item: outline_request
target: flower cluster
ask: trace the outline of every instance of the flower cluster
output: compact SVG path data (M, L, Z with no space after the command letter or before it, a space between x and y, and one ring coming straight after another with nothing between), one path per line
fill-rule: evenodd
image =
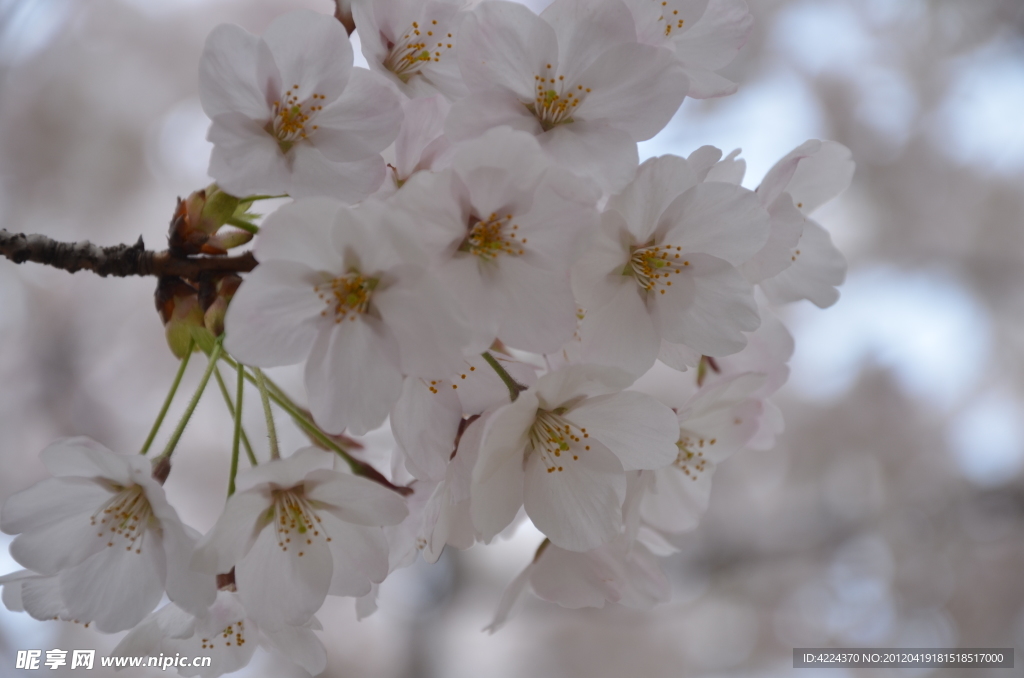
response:
M810 140L776 163L755 191L741 186L745 162L710 146L639 162L638 145L663 129L686 98L730 95L737 87L717 73L740 51L753 22L742 0L556 0L539 15L507 0L357 0L340 4L338 16L355 23L369 69L357 68L344 22L305 10L280 16L259 37L227 24L210 33L200 64L200 99L211 120L213 195L232 195L231 210L273 195L294 199L266 217L253 240L258 266L220 299L218 321L176 343L179 356L197 345L211 356L200 391L222 358L238 368L236 425L230 496L218 522L204 537L182 524L161 490L180 429L154 467L142 457L123 457L84 439L61 440L42 454L55 477L11 498L3 508L2 530L16 535L11 554L27 569L0 579L8 607L115 631L133 628L117 651L126 655L211 651L220 659L201 676L219 675L247 664L257 643L278 649L314 674L325 666L315 615L328 595L359 597L361 612L372 611L377 587L394 569L497 538L526 517L547 537L500 603L492 630L504 623L525 589L565 606L652 605L669 597L658 557L671 552L707 506L713 469L739 449L772 447L783 422L770 397L786 381L793 345L772 307L804 298L824 308L836 301L846 262L810 213L848 187L854 169L849 150L833 142ZM242 386L246 376L259 386L272 438L271 459L236 477ZM397 442L386 474L352 461L345 444L387 422ZM280 458L274 437L271 398L311 434L317 445ZM266 382L259 368L303 364L308 411ZM234 216L225 219L253 233L251 220ZM154 613L164 591L171 602Z

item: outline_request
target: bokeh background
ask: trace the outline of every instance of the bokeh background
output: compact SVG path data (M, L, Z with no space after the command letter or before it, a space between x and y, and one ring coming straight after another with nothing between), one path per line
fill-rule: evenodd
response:
M330 658L326 676L426 678L789 676L793 646L1014 647L1024 663L1024 142L1024 4L1019 0L749 0L757 25L741 56L723 73L740 84L739 94L716 101L687 100L671 126L641 148L642 156L689 152L703 144L743 149L751 188L777 159L808 138L833 138L851 147L858 168L851 190L817 214L851 264L839 303L823 312L804 302L784 310L797 342L791 381L778 395L788 426L774 451L740 454L719 467L706 517L666 566L674 585L674 601L647 613L618 608L571 612L531 598L517 618L495 636L483 633L505 584L528 562L541 537L529 526L501 544L446 553L438 564L398 572L384 584L378 614L356 623L352 601L332 599L320 614ZM207 184L206 121L197 99L196 70L205 35L219 22L235 22L258 34L280 12L303 5L329 14L330 0L0 0L0 228L105 244L133 242L140 234L153 249L162 246L175 198ZM0 260L0 502L45 476L37 452L58 436L88 435L116 450L135 451L144 439L176 368L152 305L153 279L98 279ZM211 390L185 435L167 490L186 522L206 531L219 513L226 485L230 424L223 404ZM40 622L1 610L0 676L13 676L16 649L90 648L107 653L120 639L62 622ZM259 654L242 676L303 676L270 655ZM1019 670L903 670L902 676L1019 676ZM858 670L803 670L798 675L846 678ZM0 575L17 569L0 535ZM262 438L258 411L245 423L258 447ZM368 454L388 448L387 432L371 436ZM198 381L202 359L191 364L182 393ZM295 373L279 370L280 381L301 394ZM896 672L861 671L880 678Z

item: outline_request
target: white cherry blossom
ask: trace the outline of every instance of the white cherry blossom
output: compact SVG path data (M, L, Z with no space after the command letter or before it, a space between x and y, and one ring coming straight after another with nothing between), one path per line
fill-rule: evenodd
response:
M752 286L736 268L760 249L768 237L769 217L753 192L724 182L701 182L688 161L671 155L645 161L631 184L608 201L594 245L573 270L573 287L585 313L580 329L583 359L617 366L639 376L653 364L659 353L672 354L671 346L663 349L663 344L681 345L687 349L682 362L704 355L719 356L739 351L745 344L744 333L755 329L759 322ZM681 362L666 355L669 364Z
M638 39L641 43L669 48L682 65L689 82L688 96L699 99L729 95L736 91L737 85L715 72L730 64L748 39L753 26L753 18L743 0L626 0L636 23Z
M687 77L669 50L638 43L631 14L621 0L555 0L539 17L518 3L495 0L480 3L462 24L457 57L470 95L454 103L446 128L452 139L472 138L502 124L536 135L543 149L566 170L594 179L607 192L617 191L631 179L638 162L636 142L652 138L673 116L687 92Z
M462 0L374 0L353 5L353 15L361 40L362 50L371 69L388 77L401 92L413 99L440 93L451 99L459 98L466 93L457 61L455 48L459 26L466 13L459 11L467 3Z
M196 616L182 610L174 604L168 604L150 615L124 637L111 653L113 657L166 656L210 657L209 667L178 667L179 675L212 678L239 670L249 664L257 646L277 650L314 676L326 669L326 650L312 630L322 628L314 616L306 626L285 626L275 630L263 629L246 611L237 593L223 590L218 592L216 601L204 615Z
M380 425L401 393L403 374L427 377L451 374L462 367L462 347L469 345L469 333L437 282L391 246L382 205L373 202L354 209L328 198L310 198L282 207L266 219L254 248L261 265L247 276L232 301L225 319L227 349L244 363L265 367L306 362L305 381L314 418L325 429L336 434L347 428L357 436Z
M362 596L388 575L388 544L380 527L399 524L408 514L404 502L397 494L369 480L331 470L332 456L310 447L287 458L265 464L238 476L237 493L228 499L223 515L198 546L191 566L209 573L227 573L234 567L239 598L247 611L262 629L276 630L306 624L322 604L327 595Z
M271 23L261 38L235 25L220 25L209 35L200 64L200 100L212 123L208 137L214 145L209 171L221 187L235 195L287 193L292 196L329 195L353 203L378 189L386 173L381 153L398 135L402 112L398 98L389 85L367 70L353 67L352 49L344 27L334 18L301 9L281 16Z
M596 195L584 182L553 167L532 136L501 126L455 148L451 169L437 173L417 173L391 201L404 213L403 237L409 246L433 254L436 273L465 316L471 318L484 348L497 338L510 347L540 353L555 351L574 334L577 317L568 271L573 260L584 250L597 219Z
M156 606L165 591L171 600L198 614L214 601L215 579L187 569L195 543L166 499L161 485L152 478L152 461L140 456L119 455L88 438L69 438L53 443L42 452L42 460L53 476L7 499L0 516L0 527L5 533L18 535L9 548L14 559L28 569L48 579L35 582L37 594L48 597L39 609L60 610L52 615L95 624L102 631L111 632L131 628ZM25 609L33 610L31 600Z
M487 541L511 522L522 505L530 519L554 544L573 551L586 551L608 542L620 531L626 486L625 471L660 468L676 457L677 422L673 413L648 395L620 390L631 382L629 376L620 370L580 364L540 377L536 386L520 394L517 400L497 410L488 420L472 476L471 499L472 523Z
M451 105L441 94L409 100L403 103L404 120L399 134L392 147L385 151L385 157L389 159L387 178L376 195L383 198L392 194L400 188L417 172L427 170L440 170L450 164L452 143L444 134L444 125Z

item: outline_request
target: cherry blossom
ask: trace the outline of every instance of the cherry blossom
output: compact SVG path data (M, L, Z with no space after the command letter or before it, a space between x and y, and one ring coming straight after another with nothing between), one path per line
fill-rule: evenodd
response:
M235 25L220 25L209 35L200 64L200 100L212 123L208 137L214 145L209 172L226 191L238 195L286 193L293 196L328 195L353 203L378 189L385 176L385 166L380 154L397 136L402 116L398 98L388 85L366 70L352 67L352 49L343 26L331 17L302 10L279 16L260 38Z
M312 630L322 628L314 616L306 626L287 626L274 630L263 629L246 611L237 592L222 590L209 610L201 616L192 615L173 604L169 604L152 613L122 639L110 654L116 657L152 656L162 655L167 656L211 657L210 665L206 667L178 667L179 675L212 678L239 670L248 664L258 646L276 650L313 675L319 675L326 667L326 650Z
M753 192L722 182L700 182L689 161L672 155L648 160L641 166L633 183L609 200L593 249L575 266L572 284L585 313L580 329L583 358L619 367L639 376L653 364L664 343L687 346L690 357L729 355L745 345L744 333L755 329L759 322L752 286L736 268L760 249L768 237L769 218Z
M546 152L566 170L594 179L605 191L616 191L631 179L638 161L636 142L651 138L667 124L684 98L688 84L682 67L669 50L638 43L632 17L621 0L555 0L539 17L518 3L495 0L480 3L463 23L458 48L459 64L470 94L454 104L445 129L453 139L472 138L502 124L534 134Z
M131 628L157 605L163 593L184 608L200 614L214 600L214 578L189 571L194 541L166 499L161 485L152 478L151 461L139 456L121 456L89 439L79 437L56 441L42 452L42 460L53 476L7 499L0 516L0 527L5 533L18 535L9 548L15 560L32 572L49 578L44 582L52 604L61 610L54 615L94 623L101 631L111 632Z
M470 345L468 332L437 283L421 267L400 255L390 244L387 229L380 226L382 205L369 203L354 209L327 198L311 198L288 205L267 217L255 248L262 264L246 278L233 299L225 319L226 347L244 363L266 367L306 362L305 381L314 418L325 429L339 434L345 428L358 435L380 425L401 393L403 374L427 377L450 374L462 367L462 347Z
M287 458L262 465L239 476L236 494L230 497L221 518L198 546L191 565L202 571L220 574L234 569L241 604L262 629L276 630L307 623L328 595L360 596L369 592L372 584L381 582L388 573L388 544L380 527L398 524L408 513L401 497L365 479L331 470L332 456L310 447Z
M631 382L626 373L613 369L580 364L541 377L535 387L520 394L517 400L499 409L489 418L472 474L471 511L473 524L486 541L508 526L522 505L535 525L557 545L572 551L585 551L610 541L621 527L626 485L625 471L662 467L676 457L677 422L671 411L646 394L620 390Z

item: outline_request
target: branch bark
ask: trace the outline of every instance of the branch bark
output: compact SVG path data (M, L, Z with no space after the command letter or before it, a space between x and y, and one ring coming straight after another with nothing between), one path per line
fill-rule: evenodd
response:
M259 264L250 251L235 257L186 257L173 254L167 250L159 252L146 250L141 236L135 244L101 247L86 241L71 243L57 241L43 235L12 233L0 228L0 254L17 264L31 261L74 273L80 270L89 270L102 277L155 276L175 276L195 281L203 273L240 273L252 271Z

